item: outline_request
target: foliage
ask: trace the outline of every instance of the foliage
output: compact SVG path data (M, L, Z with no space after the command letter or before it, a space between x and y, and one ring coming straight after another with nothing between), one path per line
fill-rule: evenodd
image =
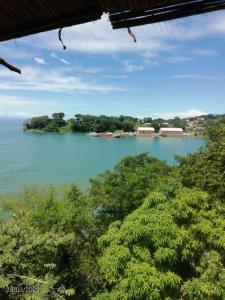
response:
M198 152L187 156L183 158L177 157L180 162L180 173L183 183L188 187L196 186L197 187L208 192L215 197L224 201L225 197L225 127L224 120L220 120L222 121L213 126L209 127L208 132L208 141L205 147Z
M178 117L175 117L172 121L173 126L175 127L182 128L184 131L187 125L187 121Z
M30 129L35 129L42 130L46 127L47 127L51 120L50 119L48 116L42 116L38 117L35 117L29 120L24 123L24 128L29 130Z
M224 217L225 213L224 201L225 197L225 120L220 116L210 116L204 116L211 125L208 130L207 144L198 152L179 159L180 163L179 167L170 167L164 162L145 154L124 158L115 167L113 171L107 171L91 181L91 186L87 193L80 191L76 185L70 185L61 190L51 187L44 191L34 188L27 188L22 195L0 197L0 205L8 215L1 214L0 229L0 299L67 299L86 300L90 299L101 300L158 300L224 300L225 290L225 221ZM33 118L24 125L28 129L51 131L98 131L131 130L139 124L150 122L156 129L164 120L147 118L140 120L125 116L116 117L77 115L68 121L64 121L64 113L58 113L49 118L45 116ZM34 290L33 294L14 292L12 288ZM175 117L175 122L183 121Z
M135 126L138 120L134 118L130 117L123 116L117 117L109 117L104 115L98 116L86 115L76 114L74 119L71 119L71 120L73 124L72 130L76 132L105 132L110 131L108 132L113 132L117 130L130 131L134 131Z
M225 212L225 208L217 204L212 204L207 194L199 190L183 188L175 189L172 194L170 185L168 193L152 192L141 206L127 217L124 222L118 221L111 224L107 233L98 240L103 253L99 260L100 271L107 282L106 291L94 299L100 299L106 295L108 299L140 299L144 300L183 299L191 300L196 299L224 299L225 289L225 271L224 267L225 251L225 221L223 217Z
M113 171L107 171L95 179L91 179L91 184L90 193L98 221L106 226L115 220L121 220L140 205L147 194L158 185L163 178L167 176L172 169L166 165L166 163L150 156L145 153L132 157L127 157L121 160L121 162L116 165Z
M187 119L183 118L176 117L172 119L166 120L162 118L158 118L154 119L150 117L145 117L141 119L129 116L124 116L122 115L118 117L114 116L108 116L104 115L96 116L87 114L85 115L79 114L75 114L74 118L72 118L66 121L64 119L65 115L61 112L59 113L53 113L51 119L47 116L36 117L29 120L24 123L24 130L37 130L35 129L51 132L63 132L67 131L78 132L113 132L117 131L132 132L136 131L138 126L145 126L145 124L153 127L157 133L161 127L179 127L185 129L188 124ZM202 125L213 125L223 119L224 115L216 115L210 114L202 116L204 120ZM191 121L196 120L199 118L190 118ZM202 123L198 120L198 124Z
M52 187L47 191L42 193L34 190L31 192L26 191L24 198L17 199L21 205L11 203L8 207L4 206L11 211L13 217L5 222L1 221L0 250L1 254L0 259L0 299L30 299L28 295L16 293L13 294L9 292L15 287L23 289L28 287L37 289L37 293L32 294L32 299L66 299L67 297L77 299L86 299L95 288L98 276L95 261L96 250L95 237L95 223L91 215L86 197L82 194L74 184L64 189L63 193L56 193Z
M45 131L50 132L58 132L66 123L64 119L65 115L64 113L54 113L52 116L52 118L47 117L49 116L44 116L36 117L32 118L24 123L24 128L25 130L29 130L36 129Z

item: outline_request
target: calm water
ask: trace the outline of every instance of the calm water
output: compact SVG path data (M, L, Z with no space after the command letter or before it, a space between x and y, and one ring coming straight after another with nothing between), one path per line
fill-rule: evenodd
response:
M174 163L174 154L183 155L195 151L204 143L203 139L194 137L178 138L137 138L133 137L127 138L115 139L93 138L82 134L32 133L27 133L22 131L22 120L8 120L0 119L0 193L20 191L24 187L32 184L45 185L51 183L57 185L72 182L76 182L84 187L88 185L88 179L97 175L107 169L111 169L122 157L148 151L154 156L164 160L171 164Z

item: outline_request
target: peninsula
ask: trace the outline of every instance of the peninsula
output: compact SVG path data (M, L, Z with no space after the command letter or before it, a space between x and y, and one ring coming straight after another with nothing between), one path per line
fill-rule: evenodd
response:
M211 114L189 118L182 118L176 117L168 120L161 118L154 119L150 117L146 117L141 119L134 117L122 115L118 117L114 116L109 116L103 115L97 116L86 114L77 114L72 118L65 120L65 114L61 112L57 113L53 113L52 117L46 116L42 116L34 117L24 122L24 131L51 132L67 132L90 133L94 136L99 136L110 133L117 138L119 134L124 135L133 135L137 132L137 135L144 135L149 132L157 134L164 136L165 132L177 130L177 134L182 131L189 135L196 135L203 134L209 125L217 123L224 115L215 115Z

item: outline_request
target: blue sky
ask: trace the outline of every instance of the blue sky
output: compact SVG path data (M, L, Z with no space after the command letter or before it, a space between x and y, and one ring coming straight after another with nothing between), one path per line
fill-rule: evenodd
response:
M178 115L184 117L199 115L205 113L225 113L225 12L221 11L167 22L133 28L137 41L136 45L125 29L113 31L106 15L99 21L63 29L62 38L68 49L64 51L58 39L57 31L53 31L6 42L0 44L0 56L22 69L22 76L0 67L0 116L27 117L63 111L68 118L78 113L117 115L123 114L140 117L149 116L170 118Z

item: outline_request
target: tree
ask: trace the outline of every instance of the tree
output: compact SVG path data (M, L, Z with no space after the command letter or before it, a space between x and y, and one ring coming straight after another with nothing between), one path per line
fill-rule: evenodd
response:
M179 169L183 184L188 187L192 187L194 186L209 192L213 196L214 196L224 202L225 196L225 125L221 119L221 122L209 127L207 136L208 138L206 146L202 148L199 152L189 155L183 158L179 157L177 158L180 163L180 167Z
M114 171L108 171L94 179L89 180L91 183L90 194L96 215L99 222L103 224L103 227L107 226L113 221L122 219L140 205L147 194L159 184L162 179L168 175L172 168L168 166L163 162L144 153L133 157L127 157L123 159L115 166Z
M61 127L65 125L65 121L64 120L65 114L61 112L59 113L53 113L52 116L52 123L54 123L56 127Z
M174 127L182 128L184 131L187 125L187 122L183 119L178 118L180 117L176 117L172 120L171 121Z
M133 132L134 130L135 125L134 122L125 119L122 124L122 129L126 132Z
M47 116L39 116L41 117L36 117L32 118L24 123L24 125L25 129L29 130L30 129L37 129L41 130L43 129L50 123L51 119Z
M206 193L198 190L179 187L172 191L169 184L168 189L164 187L164 192L154 192L150 194L139 208L125 218L124 222L118 221L111 224L107 233L99 239L99 245L103 251L99 261L100 271L107 283L104 293L99 295L94 299L109 299L118 300L122 299L143 300L183 299L188 300L198 299L211 300L223 300L225 292L225 270L224 266L225 252L224 231L225 233L224 207L212 202Z
M96 250L95 223L91 213L89 203L86 198L74 184L66 188L62 193L56 193L52 187L44 193L34 189L27 190L23 198L19 197L18 201L2 203L6 208L10 209L12 217L8 220L0 223L0 263L1 267L0 272L0 299L21 299L21 293L10 293L13 287L36 289L33 294L32 299L79 299L87 299L93 291L97 285L98 274L95 261Z

